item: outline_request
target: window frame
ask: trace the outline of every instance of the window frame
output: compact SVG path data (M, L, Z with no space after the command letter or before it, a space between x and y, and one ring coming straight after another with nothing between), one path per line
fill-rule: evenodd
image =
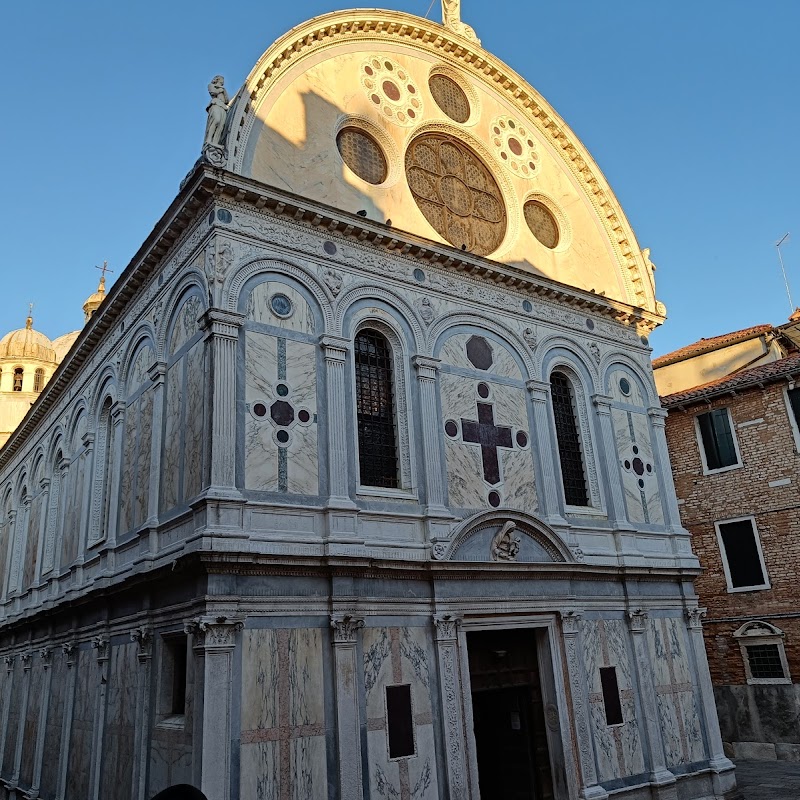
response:
M784 386L783 391L784 401L786 405L787 414L793 435L795 446L795 452L800 454L800 420L794 411L791 401L790 392L796 392L800 393L800 384L793 381L788 386Z
M785 634L778 628L761 620L753 620L742 625L733 635L739 645L743 661L747 685L792 685L792 680L784 645ZM779 656L784 674L784 678L753 678L747 649L751 646L763 646L770 645L777 646ZM757 632L751 629L757 626L762 630Z
M743 467L743 465L736 430L729 406L725 406L720 408L709 408L705 411L694 415L694 422L695 432L703 470L703 475L706 476L719 474ZM700 417L722 409L726 412L736 457L736 463L722 467L711 469L708 467L708 463L700 425Z
M772 588L764 557L756 520L752 514L716 521L714 523L718 547L720 554L728 593L735 593L768 590ZM750 521L756 547L764 577L765 583L760 585L741 586L737 587L732 585L732 582L727 553L724 543L720 526L743 521Z
M189 673L190 654L188 636L185 632L172 630L161 633L160 642L159 677L157 699L157 728L184 729L189 703L189 690L190 686ZM183 713L175 712L176 666L176 651L182 648L183 652L182 661L184 668L183 680L176 682L184 686Z
M350 372L350 384L354 445L355 493L363 498L379 498L401 500L417 500L414 464L411 455L413 448L413 434L409 393L409 377L407 372L404 342L399 333L385 319L372 315L359 319L354 326L349 350ZM355 340L361 332L372 328L385 337L391 350L394 416L398 467L398 486L394 488L367 485L361 482L360 457L360 446L358 434L358 414L356 384Z
M405 761L419 757L419 746L417 738L417 728L413 687L411 683L406 682L404 683L397 683L385 684L383 694L386 748L387 756L389 762L398 762ZM405 755L392 756L390 748L388 689L408 687L409 700L410 704L411 728L413 744L413 753Z

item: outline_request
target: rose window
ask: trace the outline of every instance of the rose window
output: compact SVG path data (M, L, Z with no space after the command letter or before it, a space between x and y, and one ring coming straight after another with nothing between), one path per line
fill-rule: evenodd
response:
M426 219L440 235L454 246L482 256L488 255L497 249L505 236L507 220L505 207L499 186L479 157L465 143L444 134L432 133L419 136L408 147L405 162L406 176L414 199Z
M422 100L416 86L405 69L390 59L374 57L362 65L361 76L361 83L369 100L384 116L401 125L408 126L415 124L422 117Z
M492 139L497 154L502 162L516 175L523 178L532 178L539 170L539 156L536 143L528 129L513 118L505 116L495 119L490 128Z

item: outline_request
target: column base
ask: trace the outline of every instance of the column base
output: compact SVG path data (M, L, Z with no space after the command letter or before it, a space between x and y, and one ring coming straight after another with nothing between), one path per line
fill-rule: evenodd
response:
M239 490L234 487L211 486L199 495L195 503L206 500L241 501L244 499Z
M598 785L582 788L579 794L580 800L606 800L609 796L605 789Z
M351 498L343 496L330 496L324 510L335 510L358 511L359 507L353 502Z

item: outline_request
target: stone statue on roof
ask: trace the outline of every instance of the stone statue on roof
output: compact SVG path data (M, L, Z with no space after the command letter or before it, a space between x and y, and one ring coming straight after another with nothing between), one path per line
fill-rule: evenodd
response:
M225 166L227 153L224 146L225 129L230 99L224 85L224 77L217 74L208 85L208 91L211 99L206 109L208 114L203 149L203 158L214 166Z
M477 37L473 28L461 21L461 0L442 0L442 13L443 25L450 30L470 40L480 44L480 40Z

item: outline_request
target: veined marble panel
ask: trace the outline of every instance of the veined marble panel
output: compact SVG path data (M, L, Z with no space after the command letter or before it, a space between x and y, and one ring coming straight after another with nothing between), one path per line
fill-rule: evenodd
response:
M67 798L84 798L89 796L89 782L91 758L94 713L98 695L97 686L99 680L94 650L81 649L74 668L76 672L76 684L71 735L69 768L67 776Z
M319 475L316 382L316 347L311 344L249 331L246 335L246 363L245 396L247 407L245 422L245 486L252 489L315 495L319 493ZM268 414L258 419L250 412L255 403L263 403L268 409L276 399L288 402L294 410L294 420L285 429L290 437L286 447L279 447L274 437L279 428ZM279 382L286 384L290 393L282 398L277 395L275 387ZM306 424L300 421L299 412L302 408L309 412L310 419Z
M119 490L119 533L125 533L133 528L133 507L136 501L134 469L137 461L137 432L139 425L139 398L128 403L125 412L124 429Z
M58 760L56 756L60 751L62 740L62 728L66 695L68 684L74 679L74 673L66 668L65 658L61 648L54 648L52 656L52 675L45 734L44 749L45 757L43 758L40 797L49 798L55 797L58 779Z
M367 742L371 797L388 799L404 797L433 799L438 797L438 779L435 760L435 739L432 721L432 701L430 688L433 660L429 633L425 628L396 627L384 628L365 628L363 635L367 722ZM385 696L386 686L407 684L411 686L412 709L414 719L415 755L407 758L389 760Z
M183 359L174 364L168 369L165 386L166 395L164 448L161 467L162 473L161 477L160 508L162 512L173 508L178 504L179 471L180 467L182 424L183 390Z
M68 482L69 490L63 534L61 554L61 567L70 565L76 559L82 521L82 508L84 484L87 467L87 457L84 451L77 459L70 464L68 476Z
M30 685L23 731L23 745L20 778L21 785L27 787L31 786L33 775L35 749L42 697L43 683L43 672L38 657L34 657L32 669L30 671Z
M15 658L11 675L12 685L4 751L2 761L2 777L10 778L14 771L16 746L21 710L22 694L22 680L23 672L20 658Z
M241 796L264 800L290 797L294 800L325 800L327 795L326 734L325 728L322 635L318 629L245 630L243 641L243 660L241 758Z
M33 584L35 573L39 539L41 518L43 511L44 496L40 493L32 500L26 540L26 547L24 555L24 561L22 583L23 588L29 587Z
M137 644L129 644L111 647L108 665L108 680L106 690L107 706L104 738L101 786L130 786L133 778L137 672L140 668L137 657Z
M184 454L184 484L183 499L187 500L199 494L202 487L202 463L203 447L205 378L204 369L204 344L202 340L194 344L186 357L186 387L187 391Z
M147 371L155 360L155 355L151 346L144 346L139 351L129 371L126 383L126 392L128 397L134 394L148 380Z
M314 317L310 307L300 292L288 285L275 281L266 281L255 286L248 299L247 306L247 317L252 321L299 332L313 334L315 329ZM274 313L270 301L274 294L284 295L292 303L292 314L288 317L280 317Z
M145 522L147 517L150 492L149 487L152 457L153 399L153 390L148 390L142 394L139 400L140 411L139 418L139 444L136 467L137 471L136 485L135 512L133 518L133 525L137 527Z
M615 370L609 377L609 394L618 403L631 405L643 408L647 405L646 401L641 392L637 383L632 379L628 373L622 370ZM620 387L620 382L623 378L629 383L630 390L628 395L624 395Z
M444 363L457 367L474 371L480 375L494 375L522 380L522 375L516 361L507 348L494 340L484 337L492 349L493 363L487 370L479 370L469 361L466 351L466 345L470 338L476 334L468 333L466 334L456 334L450 337L441 348L440 357Z
M202 303L198 295L192 295L184 301L175 315L176 318L170 339L168 351L170 355L178 351L197 331L197 322L202 310Z

